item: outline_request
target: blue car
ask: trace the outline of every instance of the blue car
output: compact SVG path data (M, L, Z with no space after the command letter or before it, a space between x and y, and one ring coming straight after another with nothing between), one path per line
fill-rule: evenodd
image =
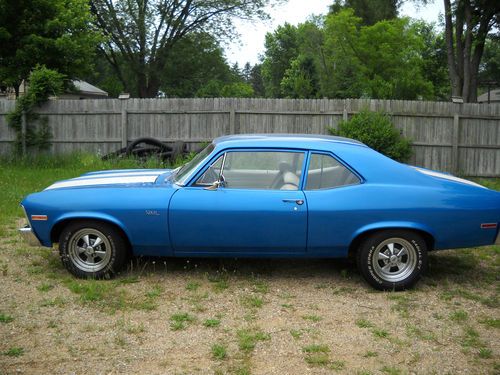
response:
M236 135L218 138L186 164L174 170L154 169L101 171L54 183L43 191L29 195L22 202L29 224L19 230L32 243L49 247L58 242L61 260L65 267L77 277L103 278L111 276L124 267L129 256L222 257L355 258L361 274L375 289L400 290L413 286L427 269L427 252L444 249L500 244L500 193L454 176L399 163L354 140L337 137L314 135Z

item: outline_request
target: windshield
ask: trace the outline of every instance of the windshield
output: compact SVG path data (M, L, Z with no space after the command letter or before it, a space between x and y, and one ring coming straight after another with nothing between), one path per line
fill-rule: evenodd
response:
M182 186L185 185L186 181L190 176L192 171L212 152L214 148L214 144L211 144L197 154L193 159L184 165L179 169L175 175L174 182L177 184Z

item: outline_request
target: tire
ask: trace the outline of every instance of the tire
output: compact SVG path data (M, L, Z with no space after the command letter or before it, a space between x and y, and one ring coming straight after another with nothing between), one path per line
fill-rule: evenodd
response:
M413 231L405 230L387 230L373 234L363 241L358 250L357 255L357 264L360 272L367 282L375 288L381 290L391 290L396 291L408 289L414 286L427 269L427 247L425 242L422 237Z
M121 233L113 226L104 222L85 220L87 221L70 222L63 230L60 236L59 243L59 247L60 257L63 264L68 271L77 277L82 278L91 278L100 279L113 277L116 273L122 269L127 259L128 249L128 243ZM98 240L99 244L95 245Z

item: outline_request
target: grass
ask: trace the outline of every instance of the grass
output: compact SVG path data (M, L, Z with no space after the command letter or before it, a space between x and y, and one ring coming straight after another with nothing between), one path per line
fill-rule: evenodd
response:
M3 353L3 354L7 356L14 357L18 357L23 355L24 353L24 349L21 347L12 347Z
M260 308L263 306L264 302L262 298L258 296L251 295L249 296L243 296L241 300L241 304L245 307L250 308Z
M185 329L189 323L191 323L195 321L195 317L187 313L175 313L177 314L173 314L170 318L171 323L170 324L171 329L175 331Z
M0 323L9 323L13 321L15 319L11 316L3 313L0 313Z
M330 349L327 345L323 344L312 344L307 346L303 347L303 352L306 353L304 359L309 365L316 366L325 366L330 364L330 359L329 352L330 354Z
M462 310L457 310L453 312L452 312L449 317L452 321L459 323L465 322L468 318L468 314L466 311Z
M221 344L213 344L211 348L212 357L215 359L220 360L222 360L226 358L227 356L227 350L225 345Z
M301 317L305 320L307 320L313 322L320 322L322 319L323 318L319 316L314 314L308 314L310 315L305 315Z
M368 320L364 319L359 319L354 323L360 328L372 328L374 326L373 323Z
M210 328L216 327L220 326L221 322L219 319L206 319L203 323L204 326Z
M237 331L238 345L239 349L244 352L249 352L253 351L256 345L260 341L265 341L270 340L271 337L270 334L264 332L259 329L256 328L252 329L242 329Z

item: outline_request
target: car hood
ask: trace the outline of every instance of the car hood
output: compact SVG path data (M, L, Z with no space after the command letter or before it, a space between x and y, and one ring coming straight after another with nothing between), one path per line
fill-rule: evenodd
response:
M163 176L163 180L171 174L173 170L165 169L130 169L126 170L113 170L93 172L87 173L75 178L56 182L45 189L45 190L49 190L67 188L79 188L93 186L107 186L126 185L124 186L150 185L154 184L157 180L159 176Z

